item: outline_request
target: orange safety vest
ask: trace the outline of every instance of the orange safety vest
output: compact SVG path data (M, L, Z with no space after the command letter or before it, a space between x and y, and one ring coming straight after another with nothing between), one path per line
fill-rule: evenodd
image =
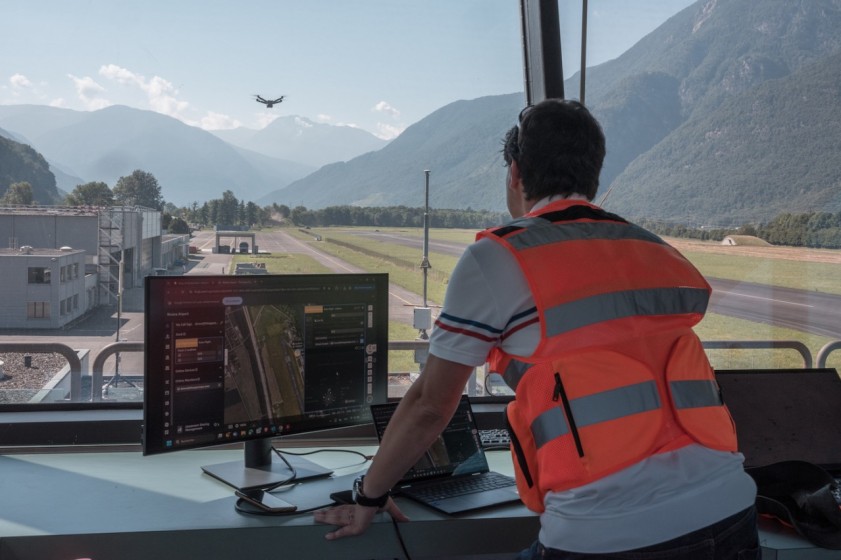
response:
M704 278L683 256L657 236L591 204L573 200L561 200L503 226L479 233L476 237L493 239L513 252L527 279L539 316L541 339L531 356L512 356L496 347L488 358L492 371L500 373L516 391L516 398L507 408L518 489L526 506L541 513L545 493L581 486L618 471L655 454L677 449L694 442L721 451L737 451L735 427L723 402L701 342L691 329L704 315L711 290Z

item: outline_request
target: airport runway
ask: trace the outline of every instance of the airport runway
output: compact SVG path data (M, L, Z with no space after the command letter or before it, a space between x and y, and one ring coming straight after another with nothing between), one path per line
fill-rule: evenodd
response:
M708 281L713 289L709 308L710 312L765 324L790 328L835 339L841 339L841 296L805 290L800 290L708 277ZM395 233L366 231L359 234L371 239L422 248L422 239L410 236L401 236ZM466 245L453 242L430 241L430 250L460 257Z
M259 251L274 254L306 254L334 272L341 273L366 272L362 269L321 251L283 231L257 232L256 240ZM215 242L214 232L208 231L197 233L190 243L200 249L201 262L192 266L188 274L203 274L210 273L217 274L230 268L231 254L214 254L210 252ZM422 305L423 300L421 296L392 283L389 289L389 310L390 320L412 325L414 307Z

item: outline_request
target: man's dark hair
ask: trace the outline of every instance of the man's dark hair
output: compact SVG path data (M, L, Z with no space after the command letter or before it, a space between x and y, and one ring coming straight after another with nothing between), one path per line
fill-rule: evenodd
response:
M585 106L574 100L550 99L524 109L520 114L518 124L508 131L504 140L503 156L506 164L510 165L512 160L517 162L524 187L525 194L528 200L538 200L551 195L582 194L589 200L595 199L599 184L599 177L605 155L605 138L600 125Z

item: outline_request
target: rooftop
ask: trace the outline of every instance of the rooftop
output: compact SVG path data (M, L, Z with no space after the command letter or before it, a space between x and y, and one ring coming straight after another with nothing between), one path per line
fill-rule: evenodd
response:
M27 246L23 246L19 248L0 248L0 256L40 256L55 257L74 254L85 253L84 249L74 249L69 247L61 248L36 248Z

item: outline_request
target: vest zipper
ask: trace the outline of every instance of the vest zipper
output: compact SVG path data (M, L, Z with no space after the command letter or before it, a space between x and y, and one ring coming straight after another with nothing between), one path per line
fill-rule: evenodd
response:
M553 401L557 402L560 397L576 447L579 457L583 459L584 453L582 443L580 437L572 412L570 404L562 383L560 374L555 372L554 377L555 381L555 385L553 393Z
M529 489L535 485L529 469L525 454L513 428L512 427L508 417L507 405L504 414L505 426L509 434L513 450L518 462L522 474Z

